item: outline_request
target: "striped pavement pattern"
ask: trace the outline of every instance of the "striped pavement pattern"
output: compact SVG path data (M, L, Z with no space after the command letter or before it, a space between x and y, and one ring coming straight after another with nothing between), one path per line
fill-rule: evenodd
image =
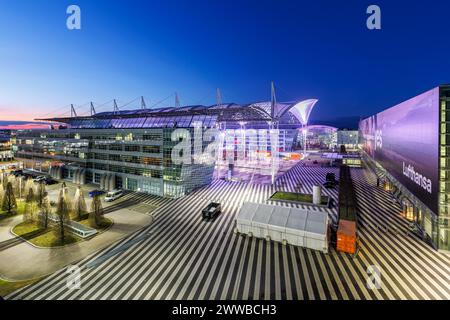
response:
M336 169L328 168L295 166L278 180L276 186L245 183L232 183L219 180L181 199L169 201L162 207L152 225L78 263L81 269L81 289L69 289L66 285L66 270L61 270L37 283L19 290L6 298L13 299L279 299L298 300L329 299L333 300L406 299L450 299L450 257L437 252L414 235L407 234L408 224L400 215L400 207L392 202L389 193L375 186L375 176L367 170L352 169L360 212L359 216L361 249L356 257L339 253L332 249L326 254L308 249L234 235L234 219L243 201L264 202L276 190L295 190L298 183L302 183L302 191L312 192L312 186L323 182L326 173ZM221 201L224 212L213 222L203 222L200 210L211 201ZM367 267L374 265L381 269L381 290L370 290L367 286ZM85 268L87 264L140 237L145 234L149 235L93 268ZM336 209L321 209L327 212L336 221ZM338 190L323 190L336 200Z

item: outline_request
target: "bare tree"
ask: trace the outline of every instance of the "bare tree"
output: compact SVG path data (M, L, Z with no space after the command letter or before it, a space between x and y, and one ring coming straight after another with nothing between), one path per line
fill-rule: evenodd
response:
M45 196L42 202L42 204L40 208L40 213L39 218L40 216L40 225L45 229L49 228L48 227L48 219L50 212L51 209L48 196Z
M2 203L2 200L4 196L4 192L5 194L3 183L0 183L0 203Z
M43 227L46 228L48 227L48 221L49 207L48 194L46 191L45 184L41 182L38 186L36 196L36 203L39 211L38 216L38 220Z
M91 206L91 211L89 217L90 222L91 226L95 228L101 226L103 219L104 212L99 195L95 195L92 201Z
M25 209L23 217L24 221L33 221L34 217L35 205L35 199L34 190L32 187L28 189L28 192L25 199Z
M6 186L6 174L5 169L2 169L0 175L0 185L3 186L4 189Z
M64 244L65 238L65 224L69 219L69 215L70 211L68 202L65 195L65 190L66 189L62 188L59 194L57 206L56 213L58 217L58 233L60 240L61 244Z
M31 188L34 189L34 182L32 178L30 177L26 180L24 188L26 192L27 191Z
M16 199L14 194L13 187L11 182L8 182L5 192L2 202L2 210L8 212L6 213L11 214L17 207Z
M12 187L14 193L20 197L20 190L18 188L19 183L19 179L21 179L22 178L17 178L13 175L9 175L8 178L8 183L11 183L11 187Z
M44 201L47 196L46 188L44 183L39 183L36 194L36 202L39 209L41 209L43 205Z
M82 190L80 186L79 185L75 194L74 203L74 207L73 212L76 217L78 220L82 220L83 215L87 212L87 208L85 198Z

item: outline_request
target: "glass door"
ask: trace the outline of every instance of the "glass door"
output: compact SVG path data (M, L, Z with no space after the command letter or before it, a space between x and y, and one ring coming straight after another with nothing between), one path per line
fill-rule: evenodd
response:
M127 185L127 189L133 191L137 191L138 187L138 183L136 179L132 179L128 178L126 179Z

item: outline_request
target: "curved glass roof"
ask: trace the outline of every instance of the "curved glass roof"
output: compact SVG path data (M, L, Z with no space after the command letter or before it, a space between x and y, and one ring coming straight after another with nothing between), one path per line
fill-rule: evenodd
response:
M308 121L310 113L318 100L314 99L294 102L275 103L272 110L272 102L259 102L245 105L241 105L234 103L225 103L218 105L205 106L201 105L184 106L180 107L164 107L156 109L123 110L119 111L103 112L91 116L87 116L63 118L41 119L42 120L53 121L65 123L74 128L140 128L173 127L191 127L193 122L201 121L205 127L211 127L224 122L228 124L237 123L244 121L250 125L275 122L281 125L295 126L306 125Z

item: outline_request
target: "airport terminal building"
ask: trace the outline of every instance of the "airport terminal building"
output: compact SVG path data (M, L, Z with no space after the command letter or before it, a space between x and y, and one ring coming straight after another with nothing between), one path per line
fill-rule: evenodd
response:
M13 154L11 140L10 133L5 131L5 132L0 131L0 162L10 161L13 160Z
M386 190L391 191L403 207L403 215L416 225L435 248L444 251L450 251L450 85L442 85L361 121L359 128L363 152L367 162L377 174Z
M220 133L222 148L225 141L231 142L232 150L218 150L218 161L224 157L226 152L231 152L233 158L237 158L237 152L243 152L246 160L250 150L255 150L262 157L261 161L265 161L275 148L280 152L290 151L301 127L307 124L309 115L317 100L312 99L298 102L282 103L273 101L242 105L231 103L208 106L190 106L161 108L157 109L117 110L111 112L93 113L89 116L78 116L44 119L56 124L47 130L19 131L16 138L15 155L24 162L24 166L50 175L58 179L66 179L78 184L93 183L104 189L120 188L174 198L180 197L199 187L210 183L213 178L215 163L207 163L177 164L172 161L172 150L181 140L172 141L174 131L181 128L190 133L185 138L195 139L195 130L200 125L203 136L211 127L217 129ZM272 129L278 129L279 134L276 142L266 139ZM204 149L211 141L205 140L195 147Z

